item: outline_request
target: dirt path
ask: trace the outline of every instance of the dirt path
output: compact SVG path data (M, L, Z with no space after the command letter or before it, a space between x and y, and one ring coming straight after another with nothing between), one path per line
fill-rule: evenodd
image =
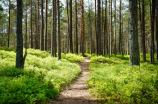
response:
M86 80L89 76L89 71L88 69L90 60L88 58L84 58L86 59L82 62L80 64L82 71L80 75L75 79L74 83L71 84L67 87L66 87L64 91L62 91L56 100L50 102L50 104L99 104L99 103L91 99L90 96L89 92L86 90L88 90L88 86L86 84Z

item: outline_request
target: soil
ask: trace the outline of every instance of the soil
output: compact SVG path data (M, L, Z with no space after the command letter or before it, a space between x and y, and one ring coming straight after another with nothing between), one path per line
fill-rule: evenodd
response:
M50 104L101 104L90 97L90 93L88 91L89 88L88 87L86 84L86 80L89 76L89 72L88 67L89 69L89 64L90 60L89 59L85 57L84 61L80 63L79 62L82 72L81 70L81 74L75 79L73 83L66 87L65 90L62 91L59 95L56 100L50 102Z

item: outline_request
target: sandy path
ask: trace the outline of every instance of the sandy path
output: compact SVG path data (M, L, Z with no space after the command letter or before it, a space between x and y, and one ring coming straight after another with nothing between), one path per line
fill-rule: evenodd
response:
M88 90L88 86L86 84L86 80L89 76L89 71L88 69L90 60L88 58L84 58L86 59L82 62L80 64L82 71L80 75L75 79L74 83L71 84L67 87L66 87L64 91L62 91L56 100L50 102L50 104L99 104L99 103L91 99L90 96L89 92L86 90Z

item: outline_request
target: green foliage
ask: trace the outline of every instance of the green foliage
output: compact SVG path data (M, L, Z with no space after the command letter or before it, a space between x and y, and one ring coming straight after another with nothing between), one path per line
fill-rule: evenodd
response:
M44 104L51 99L54 99L58 94L60 89L61 90L62 89L64 85L71 83L71 82L81 71L79 65L72 63L69 61L65 59L61 59L59 62L56 58L50 57L50 56L49 52L46 52L38 50L28 49L28 54L25 61L25 66L24 70L20 70L15 68L15 61L16 53L13 51L8 51L9 49L5 49L7 50L6 52L4 48L0 51L0 103L3 104L19 103L26 104L42 103ZM72 57L76 56L77 57L77 55L72 55L70 56L74 59L68 59L75 63L76 59ZM81 58L81 56L78 56L79 57Z
M81 55L71 54L73 53L63 54L62 52L61 57L64 59L66 59L70 61L71 62L79 62L84 60L84 59Z
M141 103L145 104L150 103L158 103L158 69L158 65L153 65L146 62L147 63L141 63L140 66L141 67L137 66L130 67L129 64L129 56L124 55L126 56L122 57L121 55L117 55L115 58L113 54L110 59L106 56L94 56L91 58L90 67L90 77L87 81L88 85L91 87L89 91L90 91L92 95L105 100L109 103L111 102L130 103Z

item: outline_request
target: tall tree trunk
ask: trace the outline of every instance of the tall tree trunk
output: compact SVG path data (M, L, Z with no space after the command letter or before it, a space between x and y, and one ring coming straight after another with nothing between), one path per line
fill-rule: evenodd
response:
M30 19L31 23L30 22L31 25L31 48L33 48L33 35L32 22L32 0L31 1L31 21Z
M25 27L26 25L25 30L25 47L27 50L27 43L28 45L27 40L27 9L26 7L26 11L25 20Z
M52 15L53 19L52 17L52 29L51 42L51 56L57 57L56 56L56 0L53 0L52 2L53 4L53 8L52 13L53 11Z
M156 13L156 60L158 60L158 0L156 1L156 5L157 3L156 8L157 12Z
M112 28L112 0L110 0L110 56L112 53L112 43L113 39Z
M78 21L77 8L77 1L75 0L75 7L76 19L76 52L78 55L78 26L77 28Z
M100 24L101 26L100 15L100 0L98 0L97 5L97 33L98 41L97 45L98 43L97 47L98 45L97 50L97 55L101 55L101 28Z
M67 10L67 54L69 51L69 13L68 4L69 6L68 0L66 0Z
M140 28L139 31L140 29L139 39L138 43L139 41L139 47L140 45L139 51L142 52L142 43L141 45L142 35L141 37L142 33L142 15L140 3L140 0L139 1L139 9L138 7L139 11L139 17L140 25L139 23Z
M40 48L43 52L44 48L44 22L43 9L43 0L41 0L41 31L40 44Z
M119 45L118 50L120 55L121 53L121 46L122 45L121 42L122 44L121 40L122 42L121 36L122 38L121 31L121 16L122 18L121 13L122 9L121 8L122 0L120 0L120 5L119 18Z
M45 0L45 6L46 4L45 9L45 35L44 44L45 42L44 47L45 52L47 49L47 7L48 9L47 4L47 0Z
M10 0L9 1L9 20L8 33L8 47L9 47L10 35L10 13L11 5Z
M114 13L114 53L116 57L116 0L115 0L114 7L115 8Z
M146 55L145 42L145 21L144 17L145 19L144 6L144 0L142 0L142 45L143 57L143 61L146 62Z
M154 27L155 13L155 6L156 0L152 0L152 8L151 21L151 40L150 53L150 63L153 64L154 64Z
M137 20L137 0L129 0L129 20L130 18L129 25L129 30L130 28L129 32L129 36L130 48L130 60L129 62L130 66L135 65L140 65L140 60L139 51L138 36Z
M107 31L108 33L107 28L107 0L105 0L105 17L104 30L104 43L106 47L106 53L105 51L104 55L105 53L108 54L108 35ZM104 46L104 48L105 48L105 47Z
M96 39L96 54L98 54L98 41L97 28L97 16L96 11L97 13L97 6L96 8L97 3L96 0L95 1L95 27Z
M39 23L39 0L37 0L37 7L36 11L37 9L36 18L36 34L35 45L35 49L39 49L39 44L38 46L39 42L38 40L39 36L39 27L38 29L39 25L38 27Z
M62 59L61 58L61 45L60 32L60 9L59 0L57 0L57 14L58 18L57 23L58 21L57 26L58 30L57 28L58 31L58 60Z
M81 42L82 48L82 56L84 56L84 5L83 0L81 0L81 14L82 12L81 21L81 41L82 43Z
M70 22L69 26L70 24L69 28L69 32L70 44L70 52L73 53L73 48L72 35L72 0L70 0Z
M27 54L26 52L23 58L23 43L22 28L22 17L23 13L22 8L22 0L17 0L17 26L16 30L17 38L17 42L16 57L16 68L21 69L25 68L24 67L24 62Z

